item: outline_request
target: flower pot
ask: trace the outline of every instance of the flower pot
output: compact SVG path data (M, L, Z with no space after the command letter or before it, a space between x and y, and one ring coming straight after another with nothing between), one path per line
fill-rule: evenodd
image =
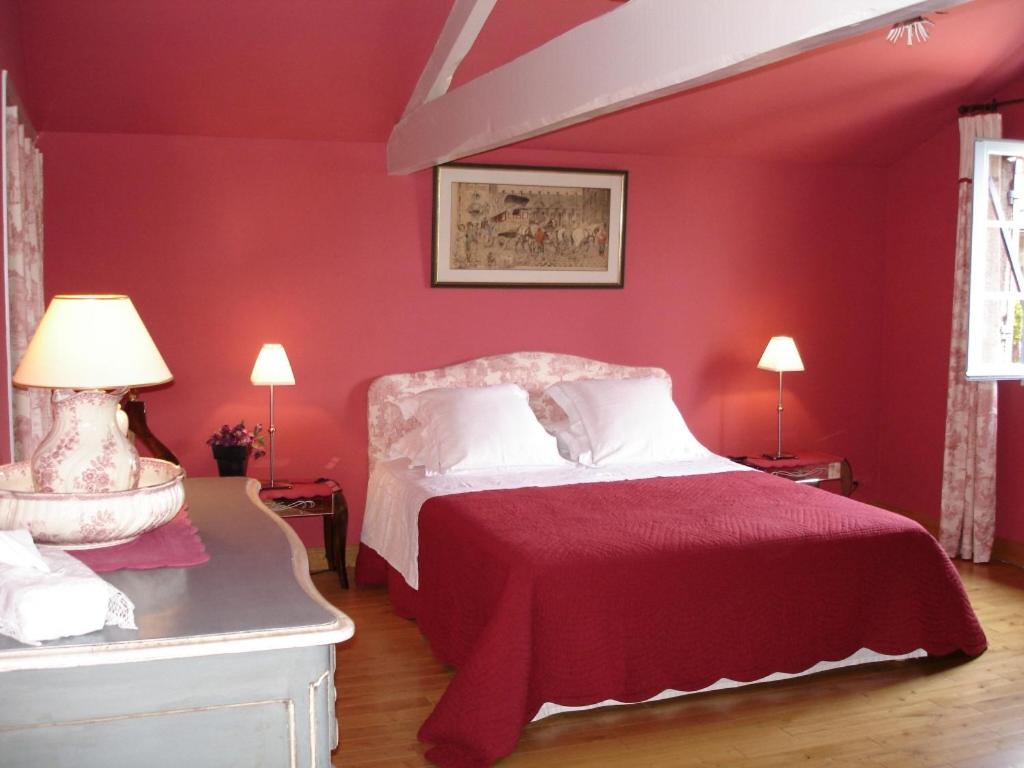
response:
M242 476L246 474L249 452L249 446L221 446L213 445L212 449L213 455L217 462L220 476Z

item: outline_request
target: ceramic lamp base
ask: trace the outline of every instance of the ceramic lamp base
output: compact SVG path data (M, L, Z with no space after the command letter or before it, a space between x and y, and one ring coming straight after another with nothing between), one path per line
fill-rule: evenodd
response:
M32 456L31 466L34 489L38 492L59 493L93 493L128 490L138 487L140 467L139 456L134 446L119 429L116 417L118 403L127 390L110 392L96 390L80 391L54 390L52 399L53 425Z

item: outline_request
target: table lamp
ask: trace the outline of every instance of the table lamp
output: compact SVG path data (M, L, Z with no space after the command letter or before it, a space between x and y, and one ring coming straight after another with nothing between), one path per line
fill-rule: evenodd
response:
M129 297L122 295L57 295L51 301L12 379L17 386L52 388L53 425L34 452L30 462L34 488L36 492L91 493L127 490L137 487L140 469L139 456L134 444L117 428L117 407L128 388L159 384L173 378Z
M775 454L764 454L765 458L776 460L796 458L793 454L784 454L782 448L783 387L782 373L789 371L804 371L804 366L793 338L788 336L773 336L766 347L757 367L764 370L777 371L779 375L777 418L777 450Z
M286 483L279 484L275 483L274 462L274 444L276 428L274 422L274 387L292 385L296 383L284 346L276 343L267 343L262 346L255 363L250 378L252 384L269 386L270 401L269 436L269 485L263 489L286 489L292 486Z

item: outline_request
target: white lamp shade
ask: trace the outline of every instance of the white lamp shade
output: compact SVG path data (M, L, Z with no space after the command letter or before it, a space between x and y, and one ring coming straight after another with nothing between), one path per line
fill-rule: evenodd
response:
M775 336L770 339L758 364L757 368L779 372L804 371L802 360L792 337L786 336Z
M284 347L280 344L269 343L262 346L251 373L251 383L255 385L295 385L295 379Z
M111 389L158 384L171 380L172 375L130 299L122 295L57 295L50 303L13 377L13 382L20 386L71 389Z

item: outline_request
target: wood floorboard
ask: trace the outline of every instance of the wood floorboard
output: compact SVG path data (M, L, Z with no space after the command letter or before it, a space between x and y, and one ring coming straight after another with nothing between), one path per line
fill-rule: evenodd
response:
M983 565L956 564L989 640L989 650L975 661L959 657L886 663L835 671L779 683L708 693L659 703L559 715L526 727L516 751L498 764L503 768L591 768L613 766L690 768L822 766L880 768L1024 768L1024 570L1002 563ZM345 768L416 768L429 765L424 756L427 746L416 740L417 731L449 683L453 671L435 660L415 624L393 614L384 589L340 589L335 573L321 573L312 578L325 597L355 620L354 639L337 647L337 678L340 748L333 754L333 765Z

